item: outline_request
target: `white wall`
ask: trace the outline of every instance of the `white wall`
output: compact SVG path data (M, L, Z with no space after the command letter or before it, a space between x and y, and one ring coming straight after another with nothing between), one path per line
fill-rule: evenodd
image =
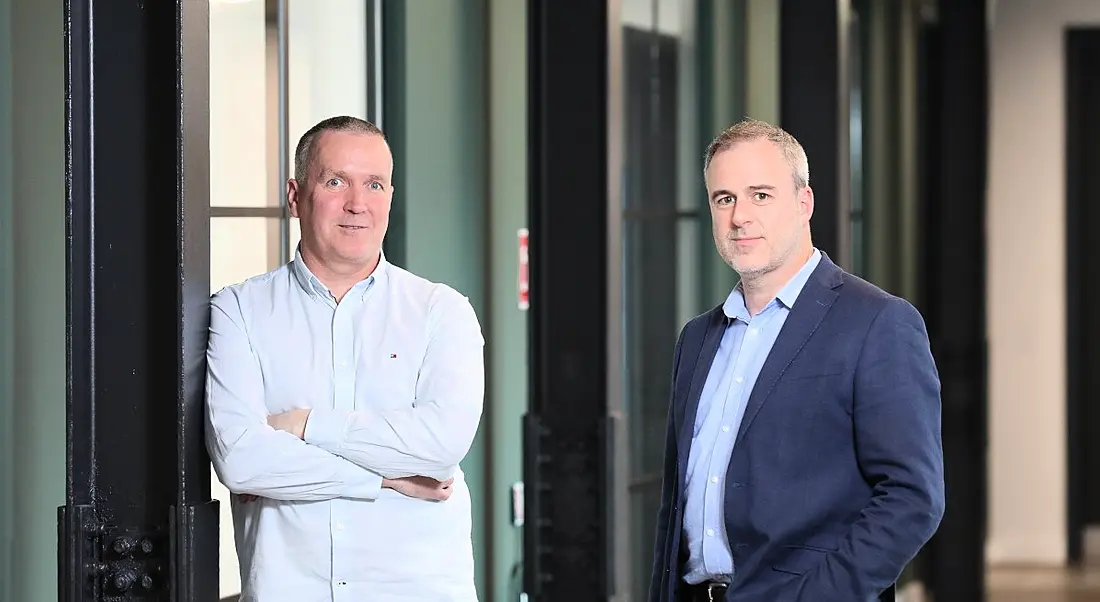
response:
M991 44L991 88L989 198L987 218L988 322L990 345L990 498L988 561L993 562L1060 564L1066 561L1065 347L1064 211L1064 29L1069 25L1100 24L1100 3L1096 0L998 0L995 6Z

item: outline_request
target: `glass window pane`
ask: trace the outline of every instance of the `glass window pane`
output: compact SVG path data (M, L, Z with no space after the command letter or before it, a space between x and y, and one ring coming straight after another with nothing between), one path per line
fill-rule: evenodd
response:
M274 20L267 17L264 0L253 0L245 2L211 2L209 26L210 60L210 201L212 206L255 207L280 205L280 189L275 161L278 157L276 40Z
M279 265L280 233L279 229L281 220L277 218L226 217L211 219L210 231L211 243L211 291L215 292L228 285L241 282L251 277L265 273Z
M367 119L368 65L366 3L361 0L288 0L289 55L288 80L289 165L293 166L293 152L300 136L318 121L335 115L346 115Z
M244 218L231 217L211 219L210 228L211 257L210 276L210 290L215 291L271 270L279 264L280 224L281 220L277 218ZM234 543L234 532L228 491L211 471L212 497L221 502L220 525L220 596L224 598L240 593L239 565Z

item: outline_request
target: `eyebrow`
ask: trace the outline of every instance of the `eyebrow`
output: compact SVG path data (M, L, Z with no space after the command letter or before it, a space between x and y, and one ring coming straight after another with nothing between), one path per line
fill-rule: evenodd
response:
M325 169L319 174L323 177L330 177L334 176L349 180L351 179L350 175L346 172L342 170ZM371 174L366 176L367 181L376 181L384 183L387 181L385 177L381 175Z
M775 186L763 184L749 186L747 189L751 192L760 191L772 191L777 190ZM735 196L734 193L724 189L715 190L711 195L711 200L715 200L724 196Z

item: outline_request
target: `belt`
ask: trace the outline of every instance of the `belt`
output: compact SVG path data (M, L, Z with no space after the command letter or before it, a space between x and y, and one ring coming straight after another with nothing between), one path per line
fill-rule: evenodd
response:
M683 602L722 602L725 598L728 587L728 583L716 582L711 581L695 585L686 584L682 590L683 594L682 599Z

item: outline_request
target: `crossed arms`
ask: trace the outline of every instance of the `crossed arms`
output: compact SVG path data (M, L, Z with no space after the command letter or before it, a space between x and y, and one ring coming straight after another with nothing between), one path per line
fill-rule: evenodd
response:
M262 371L247 336L240 304L229 288L212 298L206 386L207 446L217 475L231 492L279 500L316 501L338 498L375 499L378 495L384 480L419 475L442 481L449 479L473 442L482 411L484 387L483 340L478 320L468 301L456 293L441 295L424 362L418 378L415 399L397 409L367 409L347 411L320 408L271 417L266 406ZM305 421L298 436L294 435L292 425L299 420ZM286 429L273 428L269 421Z

